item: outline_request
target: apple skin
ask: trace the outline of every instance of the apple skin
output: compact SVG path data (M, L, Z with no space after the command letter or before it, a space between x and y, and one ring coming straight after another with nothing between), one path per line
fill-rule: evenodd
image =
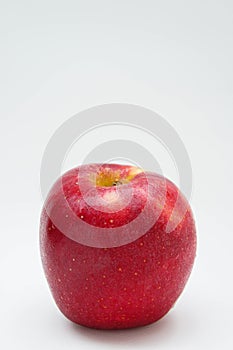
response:
M129 175L137 169L131 166L112 164L99 165L103 180L107 172L112 174L110 182L114 179L114 173L124 184L124 179L128 179L133 190L132 199L125 208L115 212L105 212L89 205L84 199L77 180L80 168L87 179L95 165L83 165L67 172L56 182L49 193L41 214L40 235L40 247L43 266L48 283L57 306L68 319L83 326L100 329L121 329L142 326L155 322L166 314L171 308L183 290L193 267L196 251L196 231L193 217L189 204L176 186L168 180L154 173L150 174L152 180L160 187L160 182L166 183L165 201L159 216L153 226L140 237L127 244L113 247L95 247L80 243L70 238L58 229L57 223L65 224L67 230L71 229L68 209L66 203L75 215L94 227L109 228L120 227L135 219L142 211L148 198L145 190L145 172L141 172L133 177ZM171 218L171 214L179 195L185 212L180 222L171 233L166 233L166 226ZM104 186L92 184L96 191L93 199L98 204L98 196L105 196L116 190L116 186ZM151 214L161 203L158 195L151 203ZM128 184L126 182L121 188L127 193Z

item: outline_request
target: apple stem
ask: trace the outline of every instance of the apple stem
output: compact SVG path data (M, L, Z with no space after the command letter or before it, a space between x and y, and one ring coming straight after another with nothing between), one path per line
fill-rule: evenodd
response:
M122 182L120 181L114 181L112 185L113 186L115 186L122 185Z

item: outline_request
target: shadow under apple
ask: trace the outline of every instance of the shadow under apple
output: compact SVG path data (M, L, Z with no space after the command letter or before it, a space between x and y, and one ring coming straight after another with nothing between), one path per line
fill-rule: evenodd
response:
M83 326L78 325L74 323L69 323L69 328L73 334L74 333L80 337L86 338L93 342L97 342L112 345L116 344L123 345L137 345L141 346L146 343L150 343L152 342L158 345L166 340L167 337L174 333L176 321L173 313L170 313L163 317L163 318L152 324L145 326L127 329L117 330L105 330L93 329Z

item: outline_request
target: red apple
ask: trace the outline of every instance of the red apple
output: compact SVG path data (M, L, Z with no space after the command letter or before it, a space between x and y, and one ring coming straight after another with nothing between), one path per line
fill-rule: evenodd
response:
M140 326L152 323L164 316L171 308L183 290L192 269L196 250L196 236L194 220L189 204L174 184L160 175L143 171L137 167L113 164L91 164L78 167L67 172L55 183L48 196L41 215L40 242L42 262L46 277L56 304L64 315L73 322L89 327L103 329L120 329Z

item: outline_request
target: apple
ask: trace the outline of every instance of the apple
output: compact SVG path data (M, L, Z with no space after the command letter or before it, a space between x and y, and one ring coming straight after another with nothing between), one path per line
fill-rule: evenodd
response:
M166 314L172 307L183 290L193 267L196 251L196 233L194 220L189 204L178 188L170 181L163 176L128 165L108 164L88 164L72 169L59 178L50 191L44 205L41 216L40 233L40 248L43 267L51 292L58 307L69 320L84 326L100 329L120 329L141 326L155 322Z

